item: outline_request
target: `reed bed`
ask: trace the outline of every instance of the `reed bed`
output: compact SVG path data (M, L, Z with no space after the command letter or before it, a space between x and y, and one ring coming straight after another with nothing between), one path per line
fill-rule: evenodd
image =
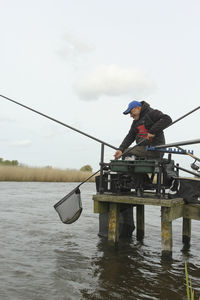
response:
M31 182L35 181L40 182L82 182L92 174L91 172L85 172L73 169L69 169L65 170L61 169L51 168L46 167L46 168L33 167L11 166L0 166L0 181L27 181ZM90 179L90 182L94 182L94 177Z
M185 262L185 272L186 282L187 298L189 300L195 300L195 293L192 287L191 279L188 274L187 265L186 260ZM200 300L200 296L199 295L198 300Z

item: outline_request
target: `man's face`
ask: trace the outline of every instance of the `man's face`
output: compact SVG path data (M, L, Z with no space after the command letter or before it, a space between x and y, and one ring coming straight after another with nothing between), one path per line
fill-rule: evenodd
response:
M131 117L135 120L139 120L141 108L141 106L138 106L134 108L130 111L130 117Z

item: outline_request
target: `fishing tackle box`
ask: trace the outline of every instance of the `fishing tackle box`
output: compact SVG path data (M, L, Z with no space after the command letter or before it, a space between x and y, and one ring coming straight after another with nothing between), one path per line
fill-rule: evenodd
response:
M132 160L134 161L128 160L111 160L110 165L111 171L115 172L134 173L153 173L155 172L156 164L157 163L156 160L144 160L140 159L138 160Z

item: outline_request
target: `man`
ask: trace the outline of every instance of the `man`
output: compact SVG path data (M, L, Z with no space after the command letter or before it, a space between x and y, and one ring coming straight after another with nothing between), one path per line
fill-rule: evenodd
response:
M133 155L138 157L151 158L160 158L160 153L156 151L146 151L146 146L149 145L155 146L158 145L165 144L165 139L163 131L166 127L168 127L172 120L168 115L164 114L160 111L152 108L150 106L147 102L143 101L139 102L137 101L133 101L129 103L127 110L123 112L125 115L129 114L134 120L128 133L119 147L115 154L115 158L119 158L122 154L135 140L137 145L139 143L140 145L135 146L133 150L132 150L126 155Z

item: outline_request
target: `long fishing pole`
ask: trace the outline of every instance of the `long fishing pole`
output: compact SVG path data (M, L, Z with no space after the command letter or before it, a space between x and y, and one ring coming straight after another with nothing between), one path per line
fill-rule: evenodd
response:
M5 96L4 95L0 95L0 97L1 97L7 100L23 107L38 114L55 122L68 128L77 132L94 140L111 148L117 150L117 147L114 146L101 140L86 133L75 128L60 121L45 114L36 110L21 103Z
M200 139L196 139L194 140L190 140L186 141L178 142L167 144L155 146L158 150L160 148L175 147L183 151L184 151L185 154L189 156L198 161L200 161L200 159L192 154L181 148L180 146L187 145L196 144L200 143Z
M200 177L200 175L192 171L186 169L179 166L175 166L176 168L186 172L193 175L197 177Z
M164 148L169 147L176 147L185 145L189 145L196 144L200 143L200 139L193 139L195 140L191 140L178 142L166 144L155 146L155 147L159 149L159 148L163 148L164 146Z
M200 158L199 158L185 150L181 147L180 146L176 146L176 148L180 149L182 151L186 154L194 159L196 159L194 160L200 162Z
M170 125L165 128L165 129L169 127L177 122L181 120L187 116L191 114L199 109L200 109L200 106L197 107L184 115L171 123L172 124L168 124Z

